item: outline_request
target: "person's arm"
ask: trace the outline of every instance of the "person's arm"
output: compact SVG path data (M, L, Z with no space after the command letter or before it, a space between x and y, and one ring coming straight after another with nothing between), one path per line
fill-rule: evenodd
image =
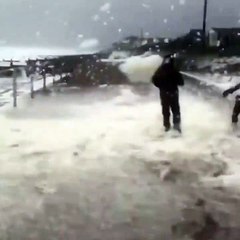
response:
M235 86L223 92L223 97L227 97L228 95L233 93L239 89L240 89L240 83Z
M184 86L184 79L181 73L179 71L178 74L178 85L180 86Z
M153 76L152 78L152 82L155 86L159 88L160 83L158 82L160 82L159 77L160 79L160 75L161 69L160 68L158 69L157 70Z
M177 85L180 86L184 86L184 79L181 73L177 70L175 70L175 73L174 73L176 81L177 81Z

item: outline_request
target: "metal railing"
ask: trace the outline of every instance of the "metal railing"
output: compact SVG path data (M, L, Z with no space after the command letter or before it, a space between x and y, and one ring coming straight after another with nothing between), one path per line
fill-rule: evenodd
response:
M12 103L14 108L16 108L18 104L18 81L17 81L19 74L20 71L24 70L26 70L22 68L26 66L13 66L2 70L0 70L0 74L5 74L11 72L12 72L12 84L11 82L12 88ZM35 73L31 73L29 77L30 89L29 88L31 100L32 98L33 100L35 96L35 92L40 89L35 89L34 84L36 82ZM47 87L47 80L46 82L47 77L46 74L42 74L41 76L43 81L41 89L42 89L45 91L46 91ZM52 83L54 86L55 82L55 76L51 76L53 77ZM61 76L60 79L61 81ZM0 80L1 82L1 77Z

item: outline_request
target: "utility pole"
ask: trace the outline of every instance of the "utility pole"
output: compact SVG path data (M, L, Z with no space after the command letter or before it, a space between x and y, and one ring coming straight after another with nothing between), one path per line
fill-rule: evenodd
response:
M141 42L143 40L144 36L143 28L141 28L140 32L140 36Z
M207 36L206 31L206 26L207 12L208 6L207 8L208 4L208 0L204 0L204 6L203 21L203 46L205 49L206 45L206 34Z

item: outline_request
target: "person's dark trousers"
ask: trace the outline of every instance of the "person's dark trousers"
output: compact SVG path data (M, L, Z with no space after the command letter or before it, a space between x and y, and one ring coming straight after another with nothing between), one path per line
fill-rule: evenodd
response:
M170 92L160 90L160 97L162 106L163 122L165 129L167 130L171 127L170 118L170 110L172 113L173 117L173 121L174 127L175 127L179 130L180 130L181 116L180 112L179 99L179 95L178 91Z
M237 98L235 104L233 111L232 118L232 122L233 124L237 124L238 122L238 117L240 113L240 98Z

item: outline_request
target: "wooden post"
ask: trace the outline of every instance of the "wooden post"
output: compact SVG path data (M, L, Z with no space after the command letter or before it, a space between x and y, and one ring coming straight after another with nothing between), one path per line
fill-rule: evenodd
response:
M30 77L31 85L31 97L33 100L34 96L34 76L32 73Z
M17 69L14 68L13 71L13 107L15 107L16 109L17 105Z
M46 91L46 73L44 69L43 76L43 90Z
M53 78L53 86L55 83L55 69L52 70Z

